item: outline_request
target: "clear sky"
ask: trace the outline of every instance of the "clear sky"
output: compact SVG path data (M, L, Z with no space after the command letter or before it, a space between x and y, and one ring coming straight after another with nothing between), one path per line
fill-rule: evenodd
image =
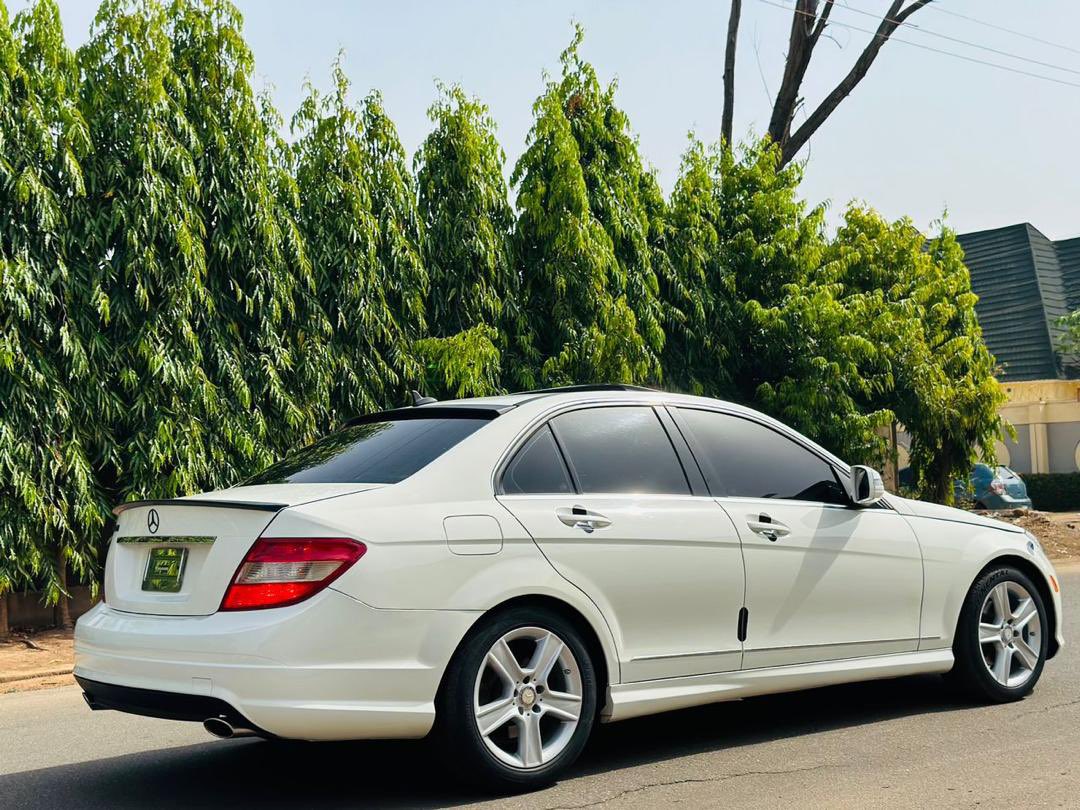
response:
M256 57L256 86L271 84L280 112L288 119L299 101L305 76L325 88L333 55L341 48L358 97L371 88L381 89L407 149L414 151L428 130L426 111L435 95L434 79L457 82L489 104L510 162L519 155L531 122L531 104L542 88L543 71L557 71L559 54L571 37L571 20L583 22L587 32L583 51L604 79L618 78L618 97L666 191L673 185L689 129L708 141L719 136L723 47L729 6L727 0L557 0L299 1L241 0L246 37ZM908 215L926 227L947 208L949 224L963 232L1029 221L1053 239L1080 235L1080 87L1055 84L894 42L887 44L867 77L812 140L803 193L812 202L828 200L833 223L850 199L865 200L890 217ZM1080 85L1080 3L1072 0L937 0L910 19L923 30L903 30L901 38ZM767 91L778 86L791 14L768 3L791 5L791 0L745 0L736 75L735 134L758 134L767 123L771 105ZM870 35L836 25L820 44L803 91L812 108L851 64ZM69 45L85 42L97 4L94 0L60 0ZM834 9L833 21L870 30L877 20L859 11L883 13L887 0L845 0ZM1065 46L1055 47L945 13L953 12ZM1010 58L984 49L1007 51L1050 66ZM14 13L26 0L7 0ZM982 50L944 37L985 46Z

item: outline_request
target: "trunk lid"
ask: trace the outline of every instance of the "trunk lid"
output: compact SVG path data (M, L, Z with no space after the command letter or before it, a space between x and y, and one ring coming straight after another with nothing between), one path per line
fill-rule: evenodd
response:
M136 613L183 616L208 615L217 612L228 585L247 551L281 509L326 498L372 489L377 485L337 484L285 484L234 488L175 500L133 502L116 507L117 529L111 541L105 572L105 590L108 603L113 609Z

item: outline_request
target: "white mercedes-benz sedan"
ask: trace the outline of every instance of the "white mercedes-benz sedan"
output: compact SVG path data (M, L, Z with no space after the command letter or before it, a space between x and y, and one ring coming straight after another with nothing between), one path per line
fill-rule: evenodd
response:
M1016 527L958 510L888 495L874 470L847 464L772 418L726 402L621 386L584 386L409 407L362 417L232 489L174 500L121 504L105 567L105 599L77 622L75 673L90 707L203 723L210 733L314 740L443 737L460 773L504 790L549 782L578 757L594 724L755 695L918 673L946 673L974 699L999 703L1027 696L1063 642L1060 584L1036 538Z

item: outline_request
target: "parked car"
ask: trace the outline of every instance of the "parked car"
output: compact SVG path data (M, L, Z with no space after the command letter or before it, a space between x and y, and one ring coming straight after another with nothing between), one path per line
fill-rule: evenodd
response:
M978 700L1003 703L1028 695L1061 645L1062 602L1054 569L1032 534L976 514L886 494L876 471L848 465L793 430L760 413L724 402L620 386L587 386L421 405L364 416L234 488L181 499L121 504L105 567L105 600L77 622L75 675L91 708L202 722L213 735L324 740L442 736L441 754L457 773L502 789L529 788L552 780L578 758L594 724L755 695L917 673L946 673Z
M995 510L1028 509L1032 508L1032 503L1022 478L1007 466L999 466L992 468L984 463L976 463L973 468L969 481L957 481L956 486L957 498L971 502L977 509Z
M957 479L954 483L954 496L958 503L971 505L978 509L990 510L1031 509L1032 505L1026 486L1019 474L1005 466L992 467L983 463L978 463L973 466L969 480ZM898 481L901 487L910 488L914 486L914 475L911 467L905 467L898 472Z

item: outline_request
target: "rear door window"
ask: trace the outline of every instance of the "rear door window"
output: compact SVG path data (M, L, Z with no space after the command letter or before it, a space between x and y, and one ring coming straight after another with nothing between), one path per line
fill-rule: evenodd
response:
M618 406L576 410L555 417L550 423L565 453L580 492L587 494L611 493L674 494L690 494L689 483L666 430L654 410L647 406Z
M573 492L573 488L567 468L549 427L546 425L530 438L506 467L502 480L502 492L507 495L520 494L560 494Z
M397 483L419 470L487 423L491 419L478 417L412 418L365 422L343 428L306 447L296 451L245 482L245 485L291 483Z
M757 422L729 414L679 407L680 426L690 433L687 437L700 464L712 494L717 497L737 497L797 500L847 505L848 498L831 465L815 453L773 429Z

